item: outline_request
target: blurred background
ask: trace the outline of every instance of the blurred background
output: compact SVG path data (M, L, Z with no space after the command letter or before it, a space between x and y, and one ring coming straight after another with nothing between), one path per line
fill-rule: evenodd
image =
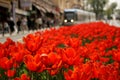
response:
M79 9L87 11L94 12L96 17L96 21L98 21L100 20L104 22L108 23L112 25L120 26L119 19L120 21L120 1L118 0L0 0L0 34L2 34L4 36L5 33L9 33L10 35L14 32L19 33L19 31L23 31L23 34L25 30L29 31L52 26L58 26L62 25L62 24L64 17L63 18L64 13L64 9ZM37 21L42 22L36 25ZM25 27L20 27L21 25Z

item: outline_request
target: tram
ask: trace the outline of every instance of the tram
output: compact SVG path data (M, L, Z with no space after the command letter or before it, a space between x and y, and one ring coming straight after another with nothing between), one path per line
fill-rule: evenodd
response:
M96 20L95 13L86 11L85 10L77 9L65 9L64 12L64 14L63 18L64 16L63 21L63 25L68 25L77 24L84 23L91 22Z

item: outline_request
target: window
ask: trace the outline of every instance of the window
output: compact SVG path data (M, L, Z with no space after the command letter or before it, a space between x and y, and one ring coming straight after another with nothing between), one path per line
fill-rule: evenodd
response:
M66 20L67 19L69 20L74 19L74 13L72 12L65 12L64 16Z

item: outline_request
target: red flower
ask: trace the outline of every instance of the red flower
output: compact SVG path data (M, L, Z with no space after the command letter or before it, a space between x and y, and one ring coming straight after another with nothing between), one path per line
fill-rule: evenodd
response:
M68 72L64 72L64 75L66 80L75 80L73 78L71 78L72 77L73 71L72 70L69 70ZM78 80L78 79L75 79ZM76 77L76 78L78 78Z
M8 70L6 73L7 76L10 77L14 77L14 76L16 72L15 70Z
M120 49L118 52L114 52L113 59L119 62L120 62Z
M40 60L40 56L41 55L37 54L34 56L30 55L26 55L24 59L24 63L25 63L27 68L31 71L40 71L44 70L44 67Z
M18 77L13 80L31 80L30 77L25 74L22 74L20 78L18 78Z
M3 43L3 47L6 48L7 48L11 45L15 45L15 42L9 38L7 38L5 43Z
M13 60L11 59L6 58L8 57L4 57L0 59L0 66L2 69L9 70L11 67L12 69L13 64Z
M24 41L26 46L29 51L34 52L40 48L42 40L42 37L38 34L30 34L26 37L24 37Z
M120 41L120 28L115 28L114 26L110 26L101 22L95 22L91 23L74 25L70 27L62 27L58 29L53 28L42 32L38 32L33 34L29 34L28 36L24 37L24 43L16 43L10 39L8 38L6 42L2 44L0 42L0 67L2 71L4 71L6 76L8 76L8 79L15 78L14 80L30 80L30 77L25 74L23 74L19 77L15 76L15 72L16 69L20 69L26 67L29 73L30 72L32 73L29 75L35 75L33 74L37 72L43 75L44 74L43 70L46 70L45 73L48 72L53 76L57 79L59 79L55 77L61 76L60 75L56 73L61 72L61 70L63 70L65 79L68 80L114 80L120 80ZM4 76L0 70L0 78L1 78L5 77ZM45 78L49 75L44 75ZM41 76L39 74L35 76ZM65 67L64 69L62 68ZM20 72L21 75L21 70Z
M70 46L74 48L78 48L80 44L80 40L77 38L70 38Z
M75 48L66 48L62 54L61 56L62 56L63 63L70 65L75 65L79 64L80 57L79 54L77 54L75 50L73 49Z
M52 75L56 74L58 70L59 69L60 69L62 65L62 61L60 56L56 53L50 52L52 53L46 54L42 54L41 56L41 60L44 65L45 63L46 68L50 73Z
M90 56L89 56L91 60L95 61L99 60L99 54L98 53L94 51Z
M30 80L30 76L29 78L26 74L23 74L22 73L21 78L20 80Z

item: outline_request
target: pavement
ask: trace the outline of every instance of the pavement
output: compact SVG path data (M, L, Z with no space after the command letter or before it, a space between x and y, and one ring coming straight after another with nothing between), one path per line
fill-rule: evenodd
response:
M103 20L104 23L108 23L109 25L114 26L120 28L120 20L106 20L108 21Z
M31 33L33 33L39 30L33 30L35 31L31 30L32 31L24 31L24 34L23 31L20 31L18 35L17 32L14 32L11 36L9 33L5 33L4 36L1 34L0 35L0 43L4 43L6 41L6 37L7 39L8 37L15 41L17 41L22 42L22 38L27 35ZM45 28L44 29L40 29L40 30L41 31L43 31L50 28ZM60 27L58 26L54 27L57 29Z
M4 36L1 34L0 35L0 42L3 43L6 41L6 38L10 38L15 41L20 41L21 42L22 41L22 37L26 36L28 34L36 32L34 31L28 31L30 32L26 31L24 33L21 31L20 30L19 34L15 32L14 33L10 35L9 33L5 33Z

